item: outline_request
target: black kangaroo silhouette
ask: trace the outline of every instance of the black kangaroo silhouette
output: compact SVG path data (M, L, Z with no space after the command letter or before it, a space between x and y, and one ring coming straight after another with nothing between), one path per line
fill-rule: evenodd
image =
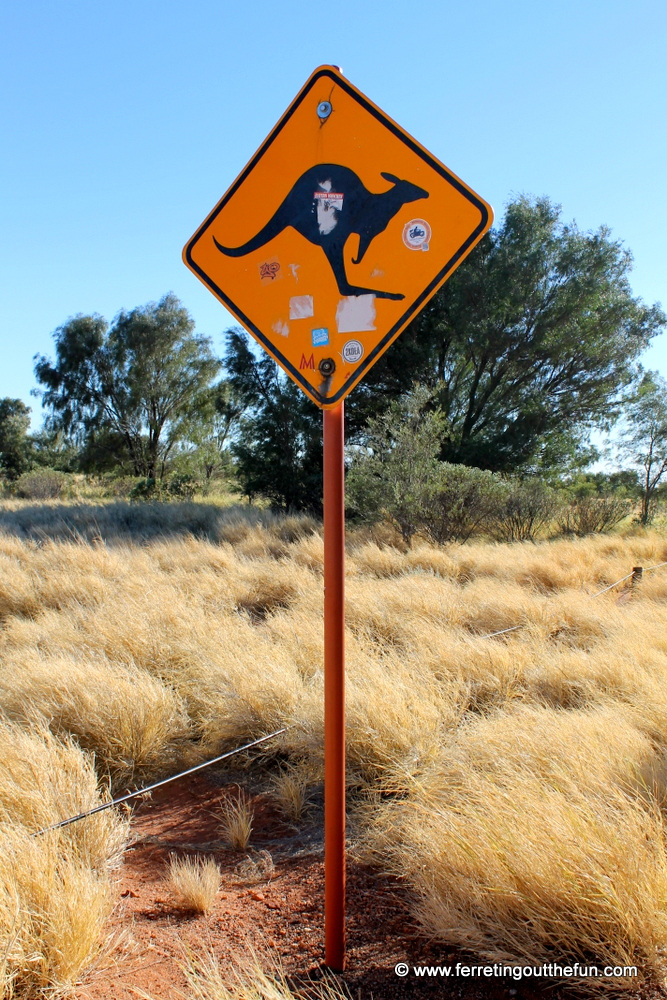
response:
M358 252L354 264L360 263L373 239L384 230L404 204L429 197L427 191L390 173L382 172L381 176L395 185L387 191L376 194L369 191L354 171L346 167L334 164L321 164L307 170L296 182L275 213L258 234L239 247L224 247L213 237L219 252L231 257L244 256L266 245L289 225L312 243L322 248L333 271L340 293L345 296L372 294L380 298L399 300L405 295L354 286L348 282L345 268L344 247L351 233L359 236Z

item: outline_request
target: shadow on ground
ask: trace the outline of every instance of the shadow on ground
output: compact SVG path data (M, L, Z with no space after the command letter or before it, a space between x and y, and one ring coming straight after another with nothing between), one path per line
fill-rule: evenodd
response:
M134 503L118 501L106 504L84 503L73 504L57 503L37 503L0 509L0 531L27 540L42 542L53 540L69 542L119 544L131 542L137 544L163 538L192 536L216 543L237 541L239 534L256 527L277 528L280 518L268 511L253 507L239 505L224 507L211 503L190 502L176 503Z

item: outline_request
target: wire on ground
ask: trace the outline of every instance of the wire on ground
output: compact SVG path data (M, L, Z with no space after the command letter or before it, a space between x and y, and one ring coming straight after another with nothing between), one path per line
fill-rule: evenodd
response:
M139 790L130 793L100 805L92 809L49 826L33 833L32 837L39 836L48 832L68 825L139 796L145 794L182 777L192 774L241 752L254 747L286 732L286 727L275 732L198 765Z
M590 600L597 598L603 594L629 579L635 577L635 568L631 572L593 595L590 596ZM480 636L474 636L474 638L482 639L486 639L518 630L522 628L522 624ZM655 566L644 568L642 572L647 573L667 565L667 560L655 565Z

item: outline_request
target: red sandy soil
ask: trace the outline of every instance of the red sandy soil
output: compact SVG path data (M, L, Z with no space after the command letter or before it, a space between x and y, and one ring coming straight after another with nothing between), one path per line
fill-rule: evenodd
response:
M181 780L160 790L139 805L132 818L130 843L116 881L117 903L109 929L112 944L78 988L77 1000L136 1000L138 988L157 1000L176 1000L190 995L181 967L187 949L196 954L205 950L214 953L224 973L231 974L253 950L267 969L278 961L293 981L316 980L322 975L324 878L321 808L297 829L286 824L265 793L248 794L255 812L251 849L247 854L227 850L220 840L221 802L239 790L231 775L210 775ZM348 866L347 921L348 948L346 973L341 977L355 1000L401 1000L426 996L498 1000L560 1000L561 988L552 982L547 990L536 990L524 982L450 978L416 979L412 971L403 980L394 973L395 964L480 964L476 958L424 940L410 916L408 894L401 884L353 861ZM196 916L180 909L164 879L170 855L212 856L222 871L222 885L212 912ZM253 879L237 869L247 856L261 863L260 851L269 851L275 866L269 877ZM248 774L238 780L248 789ZM644 1000L657 995L643 991Z

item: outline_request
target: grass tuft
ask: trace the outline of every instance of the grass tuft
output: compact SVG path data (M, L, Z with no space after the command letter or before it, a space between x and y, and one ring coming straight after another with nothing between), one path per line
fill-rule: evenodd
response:
M307 772L303 767L290 766L282 768L274 777L272 783L272 796L278 807L286 818L293 822L299 822L303 817L309 802L310 768Z
M220 827L222 836L226 844L233 850L246 850L249 844L253 826L254 812L244 794L239 790L235 798L227 799L223 802Z
M212 953L188 957L188 962L183 968L188 984L192 1000L351 1000L351 996L344 983L340 982L331 974L327 974L320 982L299 984L289 980L278 960L264 962L251 950L249 954L235 962L232 974L225 975L215 957Z
M109 810L70 826L35 837L31 834L100 803L92 761L70 740L60 741L43 729L23 729L0 721L0 849L0 937L3 942L0 969L0 990L3 996L18 994L34 995L47 989L65 989L73 984L98 951L102 929L112 909L109 870L119 859L126 835L126 824Z
M219 868L212 858L189 857L182 858L172 857L170 860L167 881L169 887L175 895L183 908L195 913L207 913L213 908L220 885L221 877Z

